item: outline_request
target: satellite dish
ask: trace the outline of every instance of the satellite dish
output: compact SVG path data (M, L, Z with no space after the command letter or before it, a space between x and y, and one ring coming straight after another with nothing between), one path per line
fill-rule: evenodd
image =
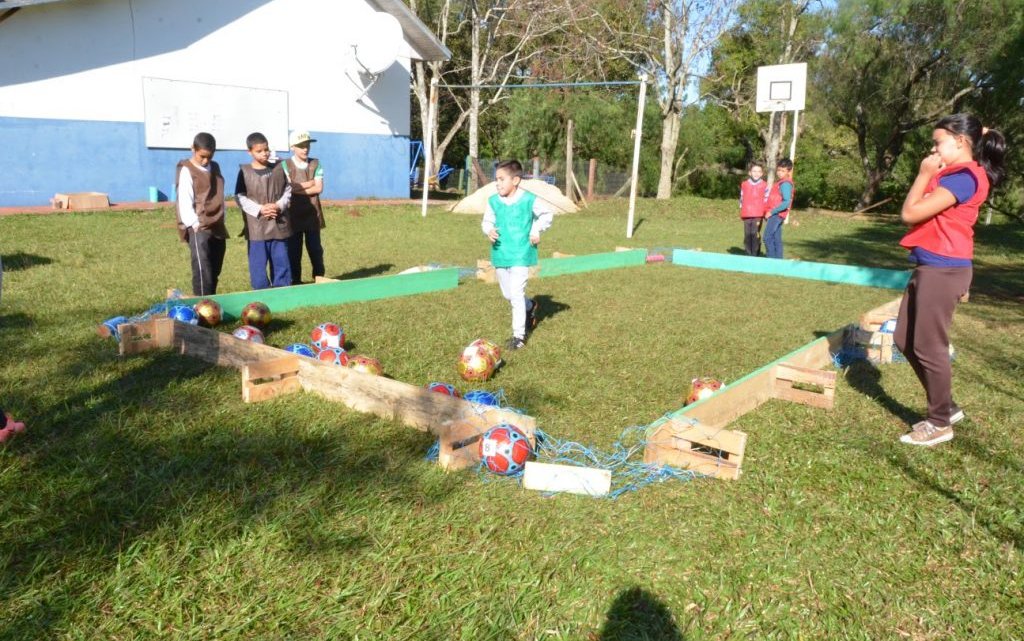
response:
M394 64L404 44L404 33L398 20L390 14L382 12L373 12L360 23L357 37L351 45L357 71L375 76L385 71Z

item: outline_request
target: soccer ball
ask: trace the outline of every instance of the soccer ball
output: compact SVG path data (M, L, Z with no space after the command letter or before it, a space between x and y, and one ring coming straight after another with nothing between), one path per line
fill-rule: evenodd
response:
M458 372L465 381L486 381L491 377L495 369L496 363L493 359L493 355L490 351L479 345L470 345L463 351L458 360L457 365Z
M450 384L439 382L432 382L425 387L430 391L440 393L457 398L461 397L460 393Z
M248 325L243 325L236 329L232 335L236 338L243 340L261 344L265 343L264 337L262 331L255 327Z
M377 359L360 355L350 357L348 366L352 369L366 374L379 375L383 375L383 369L381 364Z
M222 320L223 314L221 305L212 299L202 299L195 304L193 309L198 317L200 324L206 327L213 327L219 324Z
M199 318L192 308L184 305L172 306L168 312L168 317L177 321L193 325L197 325L199 322Z
M241 319L244 324L256 327L263 328L267 327L271 321L271 312L268 306L260 302L252 302L245 306L241 313Z
M492 360L496 366L501 362L501 350L498 345L486 339L477 339L470 344L469 347L473 347L475 346L483 349L490 353Z
M340 366L347 366L350 362L350 358L348 354L343 348L337 347L327 347L319 352L316 357L318 360L334 364Z
M707 377L692 379L690 388L685 403L687 405L709 397L723 387L723 383L716 379Z
M345 333L339 325L332 323L322 323L312 330L311 335L311 341L314 349L319 350L331 347L342 348L345 342Z
M483 390L472 390L464 395L465 400L473 402L478 404L497 407L499 403L498 397L493 393Z
M311 358L316 358L317 354L312 348L305 344L299 343L293 343L284 348L288 352Z
M490 471L502 475L515 475L521 471L532 454L532 448L526 436L516 426L506 423L501 423L489 430L480 441L479 450L480 458Z

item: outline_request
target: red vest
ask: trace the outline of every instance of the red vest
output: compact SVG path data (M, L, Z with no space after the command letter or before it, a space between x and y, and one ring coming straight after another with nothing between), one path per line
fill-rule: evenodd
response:
M741 183L741 202L740 217L745 219L748 218L761 218L764 214L765 199L767 191L767 183L763 180L754 183L749 178Z
M795 199L795 187L792 180L788 178L774 183L771 188L764 212L765 217L772 210L783 202L783 200L780 189L780 185L784 183L790 184L792 188L791 195L791 206ZM787 218L790 209L786 209L778 215L783 219Z
M975 160L968 163L960 163L944 168L933 177L925 189L926 194L933 192L938 186L939 178L966 168L973 175L977 183L977 191L968 201L958 203L927 220L913 226L900 242L901 246L910 249L918 247L945 257L973 259L973 226L977 219L980 205L985 201L989 192L989 180L983 168Z

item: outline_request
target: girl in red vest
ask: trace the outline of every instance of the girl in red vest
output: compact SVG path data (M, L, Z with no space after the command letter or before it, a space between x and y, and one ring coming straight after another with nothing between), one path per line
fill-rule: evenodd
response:
M955 114L944 118L937 123L932 134L933 145L930 154L921 163L919 172L903 204L901 218L911 229L899 243L911 251L910 259L916 266L902 300L894 341L910 363L926 391L928 408L927 417L913 426L910 432L901 437L902 442L915 445L932 446L953 439L952 425L964 419L964 413L952 400L949 332L956 304L967 293L972 280L973 228L981 204L986 200L990 188L1002 179L1004 172L1005 141L1000 133L983 127L978 119L968 114Z
M757 256L760 252L759 224L764 220L764 211L768 190L767 183L762 180L764 168L759 162L754 162L749 165L748 171L749 179L742 181L740 188L740 217L744 224L744 248L747 256Z

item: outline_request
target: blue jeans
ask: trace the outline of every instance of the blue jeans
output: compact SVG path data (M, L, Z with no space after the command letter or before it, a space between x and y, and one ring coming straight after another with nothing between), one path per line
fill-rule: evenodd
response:
M256 241L250 240L248 244L248 260L251 285L254 290L276 287L288 286L292 284L290 264L288 249L289 240L272 240ZM268 279L268 265L270 270L270 276Z
M766 250L766 254L768 258L783 258L782 230L783 220L779 215L774 215L768 218L764 226L763 235L763 240Z

